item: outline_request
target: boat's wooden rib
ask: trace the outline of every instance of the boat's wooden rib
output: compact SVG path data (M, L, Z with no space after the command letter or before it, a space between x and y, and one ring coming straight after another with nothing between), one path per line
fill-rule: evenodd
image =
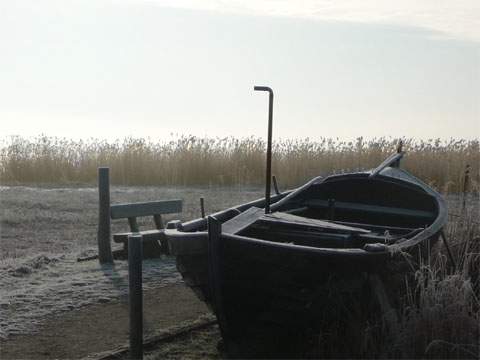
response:
M372 231L356 227L348 226L317 219L308 218L280 212L275 212L275 213L263 215L259 220L271 223L286 225L293 227L307 227L311 229L336 232L356 234L366 234Z
M409 227L387 226L378 225L365 223L345 222L343 221L334 221L326 220L326 221L334 223L343 225L356 227L363 228L375 231L385 231L394 232L407 233L417 229L415 228Z

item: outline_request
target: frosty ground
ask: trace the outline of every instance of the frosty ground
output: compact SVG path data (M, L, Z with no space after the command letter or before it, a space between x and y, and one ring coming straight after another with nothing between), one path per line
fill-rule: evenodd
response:
M100 266L97 261L77 262L78 257L96 253L96 235L98 215L98 195L96 189L87 187L67 188L36 188L35 187L0 187L1 217L0 275L0 336L2 357L69 357L84 356L93 351L102 351L126 341L128 280L126 261L116 261L114 266ZM189 320L194 320L208 311L204 304L198 301L183 284L173 258L163 257L162 259L146 260L143 266L146 312L151 314L149 324L151 332ZM200 216L199 197L205 197L206 212L210 213L237 204L260 197L262 190L257 188L193 188L113 187L111 191L112 203L176 199L184 200L184 211L180 214L175 214L165 219L191 219ZM97 339L101 346L90 345L81 351L69 343L82 342L83 331ZM127 231L128 227L127 221L113 221L112 232ZM152 219L146 218L139 222L145 229L154 227ZM76 327L77 331L69 336L67 327ZM65 352L69 347L74 353ZM97 329L91 327L97 322ZM31 342L30 348L24 345Z
M125 344L128 340L127 265L125 261L116 261L114 266L100 266L97 261L77 262L77 257L95 254L98 213L98 194L96 188L88 187L39 188L18 186L8 187L0 187L1 231L0 254L0 358L77 358L112 349ZM146 260L143 265L145 314L145 333L154 336L159 331L196 320L210 311L183 283L172 258L164 257L160 259ZM110 190L112 203L180 199L184 200L184 211L165 218L185 220L200 217L199 197L205 197L206 212L210 213L238 204L262 197L263 188L114 187ZM182 342L165 344L158 352L149 356L153 359L168 357L175 358L192 358L219 357L215 346L219 336L217 328L210 328L186 337ZM128 231L128 223L124 220L112 221L112 232ZM451 217L459 212L459 198L448 197ZM145 218L138 223L145 229L155 227L151 218Z

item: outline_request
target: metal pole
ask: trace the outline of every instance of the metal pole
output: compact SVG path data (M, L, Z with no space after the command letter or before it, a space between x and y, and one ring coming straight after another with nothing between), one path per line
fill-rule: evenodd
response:
M142 260L143 256L142 251L142 235L136 234L128 236L128 262L129 284L129 331L130 353L130 359L143 359L143 305L142 282Z
M272 151L272 129L273 107L273 91L270 87L262 86L254 86L254 91L265 91L269 92L269 104L268 125L267 148L266 171L266 178L265 201L265 212L266 214L270 213L271 179L271 173Z
M113 258L110 243L111 234L110 213L110 194L109 171L109 167L98 167L98 181L99 203L99 220L97 238L99 260L101 264L109 263L113 263Z

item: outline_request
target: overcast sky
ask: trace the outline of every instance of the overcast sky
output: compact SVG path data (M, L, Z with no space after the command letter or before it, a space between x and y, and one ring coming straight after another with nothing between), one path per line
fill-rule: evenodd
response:
M283 138L318 138L322 136L350 139L355 137L400 136L423 138L480 138L480 1L405 0L401 1L345 0L276 1L124 0L40 1L16 0L0 2L0 137L15 134L29 136L43 134L79 138L95 137L112 139L127 136L168 137L170 133L218 136L264 136L266 132L267 95L253 92L253 85L269 85L275 90L274 135Z

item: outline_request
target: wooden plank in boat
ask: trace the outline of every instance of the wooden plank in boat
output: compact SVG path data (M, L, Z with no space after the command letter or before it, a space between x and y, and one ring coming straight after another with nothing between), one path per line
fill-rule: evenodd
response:
M317 219L307 218L290 214L280 212L276 212L271 214L264 214L261 218L262 221L273 222L281 224L302 226L303 227L307 227L316 228L324 230L331 230L355 234L367 234L372 231L360 228L337 224Z
M380 231L385 231L385 230L397 232L410 232L414 230L415 230L415 228L407 227L389 226L391 225L383 226L385 225L379 225L364 223L347 222L341 221L336 221L328 220L328 222L330 222L343 225L363 228L371 230Z
M384 206L372 205L357 203L335 201L335 209L350 210L361 211L373 213L385 214L403 216L407 216L424 218L431 219L435 217L435 215L433 212L421 210L402 208ZM305 201L305 205L309 206L316 207L328 208L329 205L327 200L313 199Z
M245 229L262 217L264 214L264 209L252 207L247 210L231 219L222 224L222 233L231 234L236 234Z

